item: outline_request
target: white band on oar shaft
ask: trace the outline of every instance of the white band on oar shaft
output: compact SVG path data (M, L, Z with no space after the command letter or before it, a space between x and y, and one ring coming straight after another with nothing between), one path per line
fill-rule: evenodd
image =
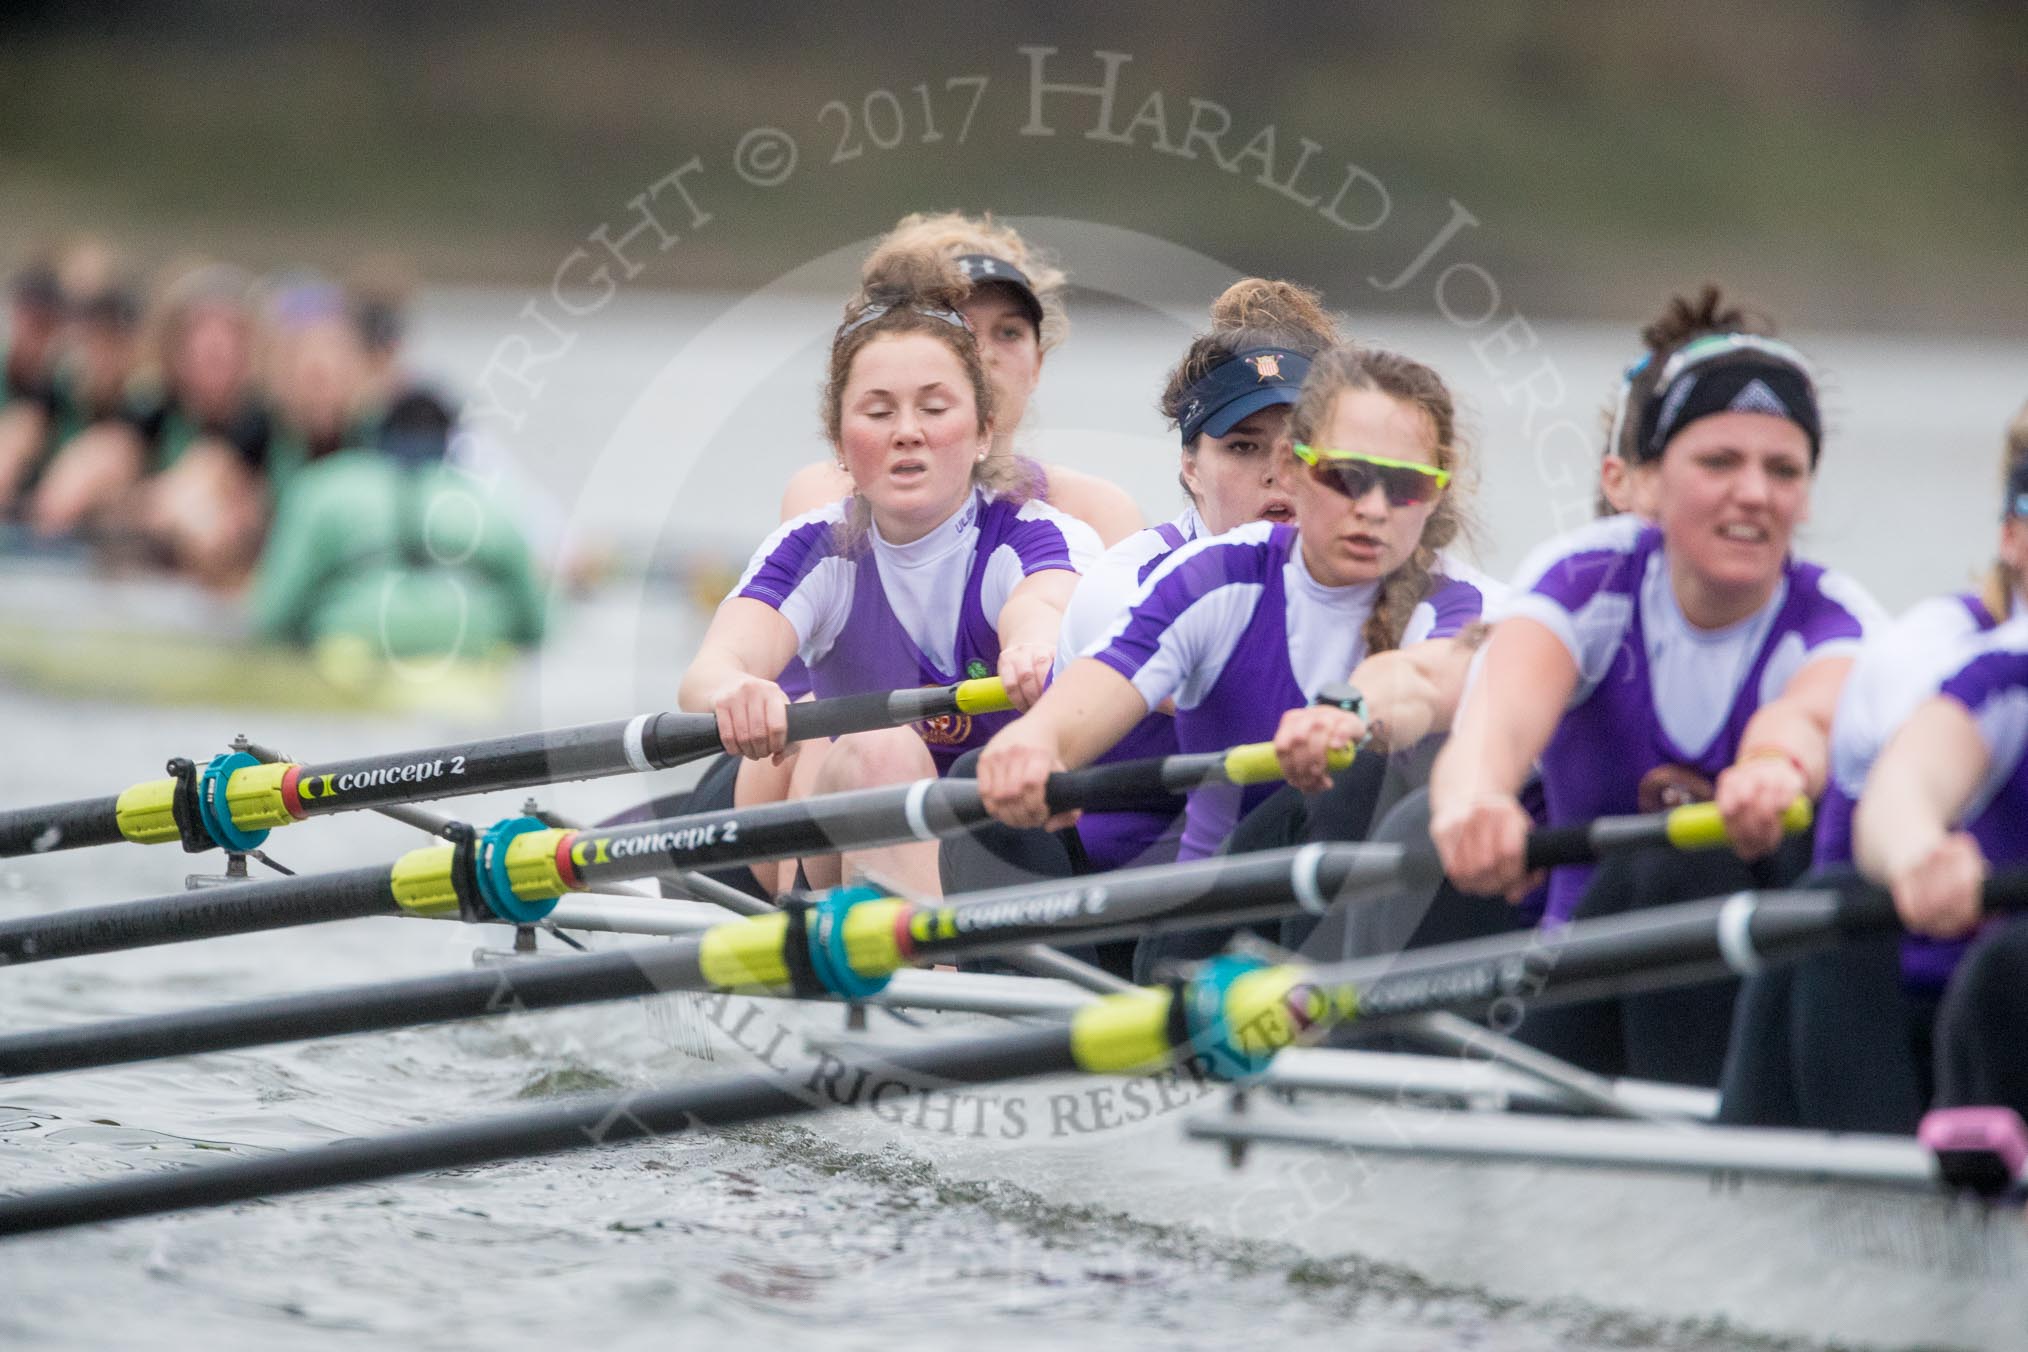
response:
M1326 849L1322 843L1312 842L1299 850L1291 866L1291 883L1295 898L1305 911L1317 915L1324 915L1329 907L1329 900L1323 896L1319 883L1319 869Z
M941 839L928 823L924 812L925 799L933 784L939 782L932 779L921 779L911 785L904 801L904 816L909 827L919 840L928 841Z
M625 757L631 767L641 773L651 773L657 768L648 757L645 748L645 734L650 721L659 715L642 714L630 719L624 731L622 744Z
M1741 891L1727 898L1720 909L1716 926L1716 937L1720 953L1729 967L1741 976L1754 976L1764 971L1765 963L1752 942L1751 923L1757 904L1757 895L1751 891Z

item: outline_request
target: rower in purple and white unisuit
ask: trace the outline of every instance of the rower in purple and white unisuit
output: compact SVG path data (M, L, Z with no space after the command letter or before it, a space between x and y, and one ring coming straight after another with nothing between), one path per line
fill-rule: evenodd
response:
M1899 1133L1914 1131L1936 1089L1931 1064L1940 1001L1971 944L1968 937L1939 938L1920 932L1849 941L1828 952L1755 976L1742 992L1722 1089L1721 1117L1733 1124ZM1950 674L1964 667L1996 625L2024 612L2023 583L2028 577L2028 408L2010 430L2006 450L2005 502L1996 559L1979 591L1930 598L1865 640L1833 720L1829 781L1817 817L1814 865L1822 883L1837 886L1852 877L1854 809L1887 743Z
M1113 545L1141 528L1143 518L1132 497L1114 483L1059 462L1044 463L1027 455L1026 416L1051 351L1064 342L1070 328L1064 300L1068 279L1060 266L1012 227L991 217L944 212L908 214L877 242L862 267L862 277L878 276L896 254L936 254L951 259L963 272L968 288L955 307L971 323L991 387L996 417L986 473L994 483L1019 486L1024 496L1041 500L1090 526L1104 545ZM850 475L834 459L812 462L791 475L781 500L780 519L785 523L834 503L854 490ZM809 695L811 682L798 658L782 674L782 683L795 699Z
M902 782L940 772L1010 715L957 716L918 727L864 733L802 747L787 777L786 696L775 679L793 656L805 661L819 697L1000 676L1016 709L1032 705L1048 680L1063 611L1080 567L1099 552L1090 529L997 481L988 454L992 436L992 393L973 333L952 303L966 294L966 281L952 260L930 253L898 254L851 306L834 342L824 400L827 432L856 488L851 497L786 523L757 551L738 587L720 607L680 690L682 708L715 711L727 751L745 758L734 800L742 803ZM926 895L938 890L933 842L855 853L843 866L835 854L800 861L811 886L835 886L843 868L861 869ZM789 877L755 875L780 890Z
M1193 340L1183 359L1167 378L1159 406L1181 439L1178 481L1190 504L1175 518L1138 532L1111 548L1081 577L1065 615L1056 658L1059 672L1104 637L1155 570L1181 546L1253 522L1287 523L1295 517L1287 431L1290 413L1313 358L1337 344L1338 330L1316 293L1287 281L1248 278L1227 289L1211 306L1211 329ZM1086 812L1075 825L1085 873L1174 859L1182 828L1178 812ZM1179 750L1172 706L1159 705L1097 761L1101 763L1166 755Z
M1862 635L1880 619L1877 605L1852 581L1791 556L1790 539L1805 514L1821 436L1814 381L1803 357L1787 344L1746 332L1711 332L1736 321L1712 288L1696 299L1679 299L1648 332L1653 358L1629 392L1640 497L1655 510L1654 525L1632 515L1592 523L1540 548L1525 562L1431 780L1432 834L1452 881L1471 892L1525 892L1524 848L1530 821L1515 794L1538 761L1551 826L1714 800L1739 858L1681 856L1652 860L1654 877L1567 867L1552 874L1545 923L1789 879L1808 862L1794 850L1756 872L1738 863L1772 857L1783 844L1783 814L1798 797L1822 792L1832 714ZM1715 1084L1724 1055L1734 990L1716 985L1533 1015L1521 1035L1540 1038L1594 1070Z
M1897 912L1908 930L1940 940L1963 942L1936 1011L1934 1034L1934 1106L1998 1105L2028 1115L2028 1060L2020 1052L2028 1031L2028 923L1986 915L1981 892L1991 871L2028 868L2028 615L2019 615L1965 645L1931 698L1919 705L1887 743L1868 780L1854 816L1854 851L1866 876L1892 889Z
M1327 756L1373 734L1394 747L1411 745L1446 723L1467 666L1456 637L1477 619L1484 600L1480 587L1439 572L1439 551L1457 537L1466 508L1453 482L1462 460L1450 394L1435 371L1404 356L1376 349L1338 347L1315 359L1291 419L1289 470L1297 523L1258 522L1183 547L1161 565L1104 635L1066 669L1035 709L997 736L979 760L979 777L987 807L1009 826L1033 827L1049 817L1041 788L1049 772L1089 764L1165 701L1175 700L1177 742L1185 753L1272 739L1288 782L1307 793L1330 787ZM1203 787L1190 794L1180 859L1213 854L1243 815L1271 790ZM1310 707L1312 698L1337 686L1334 705Z

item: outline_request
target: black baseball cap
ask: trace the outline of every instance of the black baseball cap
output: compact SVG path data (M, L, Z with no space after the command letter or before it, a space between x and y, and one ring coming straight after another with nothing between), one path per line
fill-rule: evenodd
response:
M965 254L955 259L975 287L987 283L998 283L1011 289L1039 335L1042 327L1043 306L1029 278L1020 270L1006 260L987 254Z

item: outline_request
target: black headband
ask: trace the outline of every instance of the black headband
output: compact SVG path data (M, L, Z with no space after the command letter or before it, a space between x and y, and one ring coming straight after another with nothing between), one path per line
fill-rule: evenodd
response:
M1792 421L1807 434L1813 467L1821 452L1821 423L1813 381L1799 353L1785 344L1751 335L1731 334L1693 341L1667 358L1656 387L1642 404L1633 451L1638 462L1658 461L1669 441L1691 423L1703 417L1730 412L1762 413Z

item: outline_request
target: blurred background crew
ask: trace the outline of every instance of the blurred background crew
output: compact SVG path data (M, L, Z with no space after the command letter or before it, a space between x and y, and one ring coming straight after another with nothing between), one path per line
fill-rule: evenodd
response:
M9 286L7 329L0 350L0 518L13 516L19 495L40 462L46 447L51 390L63 312L61 292L55 267L46 257L33 258L17 271Z

